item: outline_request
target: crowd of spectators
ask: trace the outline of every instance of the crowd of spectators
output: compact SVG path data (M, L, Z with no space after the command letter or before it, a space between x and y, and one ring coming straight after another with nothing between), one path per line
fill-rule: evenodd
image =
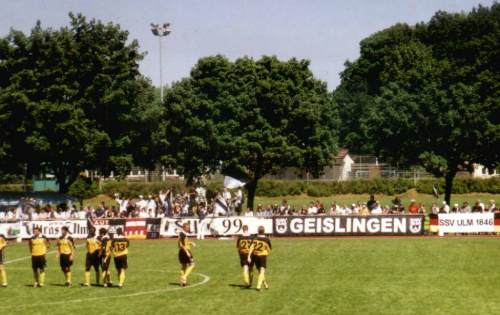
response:
M460 205L456 203L451 206L443 202L439 205L434 202L428 210L424 204L411 200L408 206L404 206L399 196L392 200L390 205L383 205L372 195L368 201L345 204L340 204L334 201L327 207L320 200L312 201L308 204L300 207L296 207L283 200L280 204L258 205L254 211L247 209L246 213L241 213L241 207L243 203L243 194L240 188L232 194L229 190L225 189L207 201L205 189L199 188L190 192L160 191L157 195L139 196L135 198L124 198L118 193L114 195L115 205L107 205L103 202L98 206L79 206L71 204L52 205L48 204L42 205L33 200L25 200L17 206L0 210L0 221L29 220L53 220L115 218L151 218L174 217L196 217L203 218L213 216L240 215L262 217L284 216L293 215L356 215L421 214L485 212L500 212L494 200L485 203L478 199L471 207L467 201Z
M468 202L464 202L462 206L455 204L451 208L443 201L442 205L438 207L437 203L433 203L429 211L424 204L416 202L413 198L407 207L404 206L400 198L398 197L391 201L391 205L383 205L372 195L367 202L357 202L349 205L345 204L340 204L335 201L332 202L329 207L324 205L320 200L312 201L307 205L297 208L292 206L284 199L280 205L277 204L264 206L259 204L254 214L249 208L246 213L247 216L254 216L264 217L294 215L379 215L402 214L420 214L457 213L480 212L500 212L494 200L491 200L486 204L479 199L472 208L469 206Z
M209 216L218 216L233 215L241 212L241 207L243 203L243 194L240 188L233 195L229 190L224 189L211 199L207 201L205 188L197 188L196 190L177 193L169 190L161 191L156 195L150 195L146 196L140 195L134 198L123 197L118 193L114 194L114 204L102 202L97 206L79 206L69 203L56 205L48 204L42 204L39 200L31 199L21 200L17 206L0 209L0 221L29 220L58 220L100 218L147 218Z

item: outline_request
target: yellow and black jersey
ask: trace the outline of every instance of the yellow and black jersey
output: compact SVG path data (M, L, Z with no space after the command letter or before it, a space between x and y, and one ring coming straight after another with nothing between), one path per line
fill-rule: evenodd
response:
M127 238L123 237L115 237L110 241L111 245L110 248L113 255L115 257L126 255L128 254L129 241Z
M251 236L239 236L236 243L236 248L237 248L239 253L242 254L248 254L250 250L251 245L253 240L253 237Z
M6 247L7 243L7 242L3 235L0 235L0 252L2 252L2 250Z
M7 244L6 240L3 235L0 234L0 266L4 264L5 259L4 252L4 248L5 248Z
M32 256L42 256L46 254L49 247L49 242L45 236L39 235L38 237L34 236L30 239L29 243L30 249Z
M0 264L3 264L3 250L7 245L7 241L4 236L0 234Z
M98 238L94 237L89 237L88 239L87 237L86 244L87 251L89 254L93 254L96 252L100 252L101 248L101 242Z
M267 256L270 252L272 248L270 240L267 237L263 236L256 236L252 241L251 250L252 248L252 254L256 256Z
M187 250L190 250L191 244L187 235L185 232L181 231L178 238L178 245L179 249L183 247Z
M100 246L99 252L101 257L105 257L110 255L111 241L109 237L110 236L105 235L105 236L97 238L101 245Z
M68 255L72 253L74 249L74 241L72 237L70 236L62 236L58 239L57 243L58 249L58 253Z

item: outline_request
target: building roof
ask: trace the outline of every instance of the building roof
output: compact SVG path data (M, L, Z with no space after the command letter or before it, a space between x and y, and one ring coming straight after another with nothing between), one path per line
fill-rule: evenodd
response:
M338 152L338 153L336 157L336 159L342 159L348 154L349 150L345 148L344 148L342 149Z

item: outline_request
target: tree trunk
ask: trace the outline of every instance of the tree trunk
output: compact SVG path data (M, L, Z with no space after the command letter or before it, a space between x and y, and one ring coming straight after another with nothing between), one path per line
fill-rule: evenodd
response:
M453 184L453 180L455 176L457 171L455 170L450 170L446 173L445 178L445 200L448 205L450 205L452 188Z
M64 194L66 194L69 190L69 188L74 181L78 178L78 172L72 173L69 175L67 174L69 173L64 170L60 170L58 174L55 174L57 179L57 182L59 186L59 193Z
M254 208L254 200L258 181L261 177L263 172L262 166L263 168L263 161L262 156L263 155L259 154L257 160L256 167L253 176L253 178L246 186L248 193L247 204L247 208L252 210L253 212Z
M254 202L255 194L257 186L258 179L254 179L245 186L247 190L248 195L247 198L247 209L251 209L253 212L254 206Z
M59 187L59 193L64 194L66 194L68 192L70 184L71 184L66 181L66 179L59 179L57 180Z

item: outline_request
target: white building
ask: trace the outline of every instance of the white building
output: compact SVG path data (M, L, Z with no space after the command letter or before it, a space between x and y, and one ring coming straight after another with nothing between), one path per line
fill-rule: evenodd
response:
M496 176L498 176L498 174L496 170L492 170L494 171L490 174L488 168L480 164L476 163L473 164L473 168L472 177L475 178L488 178Z

